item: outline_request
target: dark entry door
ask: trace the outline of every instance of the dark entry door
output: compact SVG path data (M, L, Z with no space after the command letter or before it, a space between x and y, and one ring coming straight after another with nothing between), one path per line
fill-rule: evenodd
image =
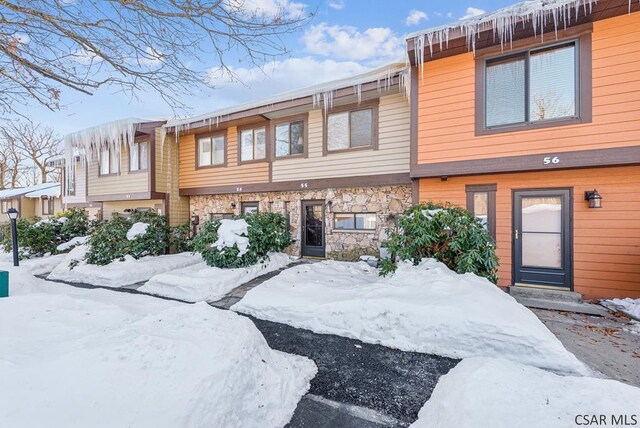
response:
M571 272L572 268L571 193L570 189L549 189L542 190L514 191L514 283L559 287L571 290L572 284Z
M302 256L325 257L324 214L324 201L302 201Z

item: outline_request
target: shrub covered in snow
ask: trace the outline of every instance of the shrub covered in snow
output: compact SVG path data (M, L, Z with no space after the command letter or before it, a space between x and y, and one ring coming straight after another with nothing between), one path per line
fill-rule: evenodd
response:
M382 260L380 273L384 276L395 271L397 259L412 261L415 266L424 258L433 258L443 263L452 270L458 273L474 273L497 283L498 260L495 254L495 246L484 226L468 211L463 208L431 203L414 205L406 210L397 218L397 228L388 230L388 240L382 243L382 247L387 249L391 256Z
M181 225L172 227L170 231L170 241L171 249L173 253L179 253L184 252L193 251L193 242L191 238L191 231L190 224L191 223L187 222Z
M86 259L89 264L105 265L115 260L122 260L127 254L136 259L144 256L165 254L169 243L169 229L164 216L158 215L153 209L142 212L133 212L128 219L115 213L110 220L100 223L96 228L89 241L90 248L87 252ZM138 231L130 232L135 223L146 224L144 233L133 233ZM128 232L132 239L128 239Z
M235 268L249 266L263 261L269 252L281 252L290 245L291 237L286 225L285 217L279 214L256 212L246 215L242 220L224 220L212 219L203 224L200 233L193 239L193 249L201 254L207 265L223 268ZM233 236L222 236L225 230ZM243 226L246 220L246 227Z
M48 253L53 254L69 251L73 246L60 245L71 241L75 238L84 236L89 232L90 226L86 212L80 209L69 209L59 214L54 218L41 220L37 218L32 222L23 218L17 221L17 227L19 254L20 258L24 259L41 256ZM3 247L6 252L12 252L12 245L10 224L3 225L2 240Z

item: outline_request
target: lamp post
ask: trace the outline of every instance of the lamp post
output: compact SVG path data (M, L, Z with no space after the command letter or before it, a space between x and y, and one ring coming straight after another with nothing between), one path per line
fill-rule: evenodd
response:
M12 244L13 254L13 266L19 266L18 249L17 229L16 225L16 221L18 217L19 213L14 207L8 209L7 214L10 219L11 223Z

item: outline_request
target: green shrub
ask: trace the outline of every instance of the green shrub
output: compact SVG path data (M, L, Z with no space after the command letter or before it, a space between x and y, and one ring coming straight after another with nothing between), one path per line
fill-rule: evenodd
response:
M201 254L207 265L223 268L235 268L249 266L263 261L269 252L281 252L291 244L291 237L286 225L286 220L284 216L274 213L268 213L254 212L243 217L249 225L247 236L249 240L249 246L247 251L243 256L237 257L240 251L236 245L230 248L217 249L211 245L218 239L217 230L221 223L217 218L207 221L203 224L199 233L193 240L193 249Z
M170 230L170 247L173 253L177 253L193 251L193 242L191 238L191 231L190 224L191 223L187 222L181 225L172 227Z
M153 209L141 212L133 212L128 219L115 212L110 220L97 224L89 240L90 247L85 258L89 264L106 265L115 260L123 260L126 254L136 259L149 255L154 256L165 254L169 243L169 229L164 216L158 215ZM126 234L135 222L141 222L149 224L145 234L136 236L133 240L128 240Z
M16 226L18 241L18 253L20 259L25 259L42 256L48 253L55 254L57 251L56 247L62 242L60 230L63 225L56 220L42 220L35 218L36 222L32 223L26 219L22 218L17 220ZM10 223L3 226L3 247L5 252L12 252L12 241Z
M90 222L88 219L88 214L84 209L78 208L70 208L56 215L59 220L64 218L60 233L62 242L67 242L75 237L87 236L90 231Z
M388 250L392 257L381 260L379 273L384 276L396 271L396 259L412 261L415 266L424 258L433 258L443 263L452 270L458 273L474 273L496 283L497 277L498 260L495 254L495 246L487 231L471 212L459 207L432 203L413 205L397 218L397 229L388 229L388 240L381 245Z

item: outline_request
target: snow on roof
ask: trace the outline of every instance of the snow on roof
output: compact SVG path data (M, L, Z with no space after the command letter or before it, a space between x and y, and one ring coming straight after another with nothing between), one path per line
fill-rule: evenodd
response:
M0 190L0 199L11 199L15 197L24 195L26 196L30 193L34 193L46 190L57 186L58 190L58 197L60 192L60 183L44 183L42 184L38 184L31 186L19 188L15 188ZM32 197L31 195L27 197Z
M543 33L545 26L552 23L556 31L562 27L568 27L573 20L577 20L581 13L585 15L590 14L593 6L598 0L528 0L491 12L457 21L452 23L430 28L409 34L407 40L413 40L415 47L415 58L416 64L422 65L424 61L424 50L427 45L433 55L433 45L438 44L441 49L448 44L451 34L459 31L466 39L468 47L475 52L475 43L477 35L482 31L493 30L493 35L500 40L501 45L511 41L517 26L532 25L535 35Z
M167 129L173 128L188 129L189 124L205 121L211 124L212 120L217 124L223 117L234 113L306 97L311 97L314 107L322 103L326 109L332 106L334 92L339 89L353 87L354 93L360 99L362 84L373 82L378 82L378 91L391 88L393 76L400 75L400 89L407 90L408 86L407 76L408 70L406 63L391 63L369 72L341 79L326 82L295 90L282 93L247 103L217 110L206 114L186 118L170 120L163 127Z
M61 187L59 183L54 183L55 185L50 187L39 189L25 194L24 196L28 198L36 198L49 197L47 198L59 197L61 193ZM52 184L51 182L46 184Z

